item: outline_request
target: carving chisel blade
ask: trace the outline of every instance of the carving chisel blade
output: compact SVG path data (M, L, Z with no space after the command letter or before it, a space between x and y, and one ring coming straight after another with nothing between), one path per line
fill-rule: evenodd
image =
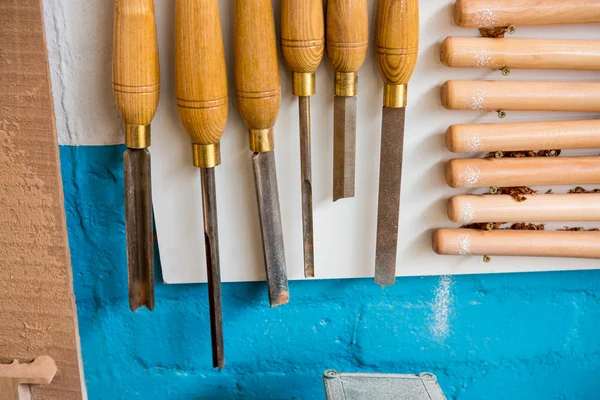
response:
M312 182L311 163L311 138L310 115L310 97L306 96L299 96L300 135L301 160L302 200L302 215L303 229L304 273L305 278L314 277L314 253L313 230Z
M125 205L128 267L129 279L129 301L131 310L134 311L144 305L151 311L154 307L154 271L153 238L152 206L151 191L151 161L150 152L146 149L127 149L124 153Z
M333 200L336 201L343 198L354 197L355 189L355 164L356 120L357 100L356 96L347 97L341 96L334 96L334 161L333 184Z
M383 107L382 116L382 132L380 166L376 244L375 281L382 286L394 285L396 272L396 260L398 237L401 185L405 114L405 108L391 108Z
M252 157L259 213L260 224L267 279L270 305L274 307L285 304L289 301L289 293L286 269L284 246L278 191L274 154L273 150L268 152L254 153Z

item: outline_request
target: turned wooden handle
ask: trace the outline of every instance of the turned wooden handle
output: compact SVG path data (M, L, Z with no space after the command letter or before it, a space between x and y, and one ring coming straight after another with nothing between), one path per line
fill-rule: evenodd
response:
M452 159L446 165L445 176L447 184L454 188L480 188L494 186L501 187L524 186L569 185L600 184L600 157L595 156L587 157L536 157L526 158Z
M153 0L115 0L114 24L113 63L113 90L118 108L127 125L149 125L154 117L159 102L160 82L159 61L154 7Z
M321 61L324 53L324 24L323 5L322 0L283 0L281 7L281 44L283 55L288 65L293 72L304 73L315 73Z
M451 110L506 110L529 111L561 111L600 112L600 82L552 82L504 81L448 81L442 86L441 95L442 106Z
M272 128L276 121L280 105L280 77L277 52L273 11L270 0L235 0L235 55L234 62L238 110L249 128L257 130Z
M516 69L554 69L577 70L600 70L600 40L562 40L540 39L508 39L457 37L447 37L441 45L441 60L443 64L450 67L469 68L484 68L501 69L505 67Z
M560 121L516 123L470 124L459 124L450 126L446 132L446 145L449 150L456 153L469 152L514 151L540 149L571 149L600 148L600 120L582 120L580 121Z
M419 40L419 23L418 0L381 0L379 6L376 47L381 74L386 84L395 85L407 84L413 72L417 61Z
M466 28L494 27L538 25L571 24L580 24L600 22L600 0L473 0L457 0L454 9L454 19L457 25Z
M327 27L326 31L328 56L334 68L338 72L357 72L363 64L367 53L368 43L368 15L367 0L329 0L327 6Z
M586 258L600 258L600 231L545 231L495 230L487 231L483 230L442 228L434 230L433 237L433 250L439 255L463 255L520 256L557 257Z
M579 221L600 221L600 194L590 193L580 193L576 194L528 194L525 201L518 201L510 195L461 195L450 197L447 206L448 218L453 222L463 224L490 222L556 222Z

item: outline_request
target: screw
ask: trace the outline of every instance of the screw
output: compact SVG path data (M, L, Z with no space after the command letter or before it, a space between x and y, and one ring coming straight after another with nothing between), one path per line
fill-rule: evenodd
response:
M503 158L504 155L502 151L496 151L494 154L495 158Z
M509 25L511 26L508 26L507 30L509 34L514 34L516 31L516 27L513 25Z
M498 110L498 116L500 119L504 119L506 116L507 115L505 111L504 110L500 110L499 112Z
M498 190L499 189L495 186L491 186L489 189L489 193L492 194L492 195L497 194Z
M494 224L490 222L489 221L486 225L486 230L492 230L494 228Z
M509 67L505 67L501 69L502 74L503 76L507 76L509 75L511 71Z
M492 260L491 259L488 255L484 255L486 256L483 256L483 261L484 263L488 263Z
M332 379L337 377L338 373L336 370L326 370L324 373L324 377L328 379Z
M437 381L436 376L431 373L427 372L423 372L418 375L418 376L423 379L426 380Z

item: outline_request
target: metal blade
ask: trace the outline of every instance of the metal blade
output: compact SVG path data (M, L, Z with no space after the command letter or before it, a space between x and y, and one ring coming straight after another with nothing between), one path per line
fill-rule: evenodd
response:
M222 313L222 302L221 291L218 229L215 174L214 168L200 169L201 173L204 226L205 248L207 267L210 319L213 362L213 367L222 370L225 364Z
M289 293L286 268L282 227L275 165L274 152L254 153L252 157L258 203L262 240L268 287L270 306L275 307L289 302Z
M154 266L153 243L152 203L151 194L151 164L150 152L146 149L127 149L124 153L125 203L127 249L129 280L129 301L131 310L133 311L142 306L146 306L151 311L154 307Z
M375 282L382 286L389 286L395 283L400 201L405 112L405 108L390 108L384 107L382 114L382 131L379 186L376 251L375 270Z
M304 248L304 274L305 278L314 277L314 253L313 230L312 184L311 163L311 139L310 106L310 96L299 96L300 135L301 163L302 195L302 213Z
M355 162L356 120L357 100L356 96L349 97L335 96L334 101L334 161L333 184L333 200L336 201L343 198L354 197L355 189Z

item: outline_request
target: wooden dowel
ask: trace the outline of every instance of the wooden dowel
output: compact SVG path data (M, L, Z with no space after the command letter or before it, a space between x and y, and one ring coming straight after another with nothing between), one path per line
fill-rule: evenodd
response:
M433 250L439 255L464 255L519 256L560 257L583 258L600 258L600 232L596 231L537 231L515 230L494 230L490 231L458 228L454 229L448 228L435 229L433 236Z

